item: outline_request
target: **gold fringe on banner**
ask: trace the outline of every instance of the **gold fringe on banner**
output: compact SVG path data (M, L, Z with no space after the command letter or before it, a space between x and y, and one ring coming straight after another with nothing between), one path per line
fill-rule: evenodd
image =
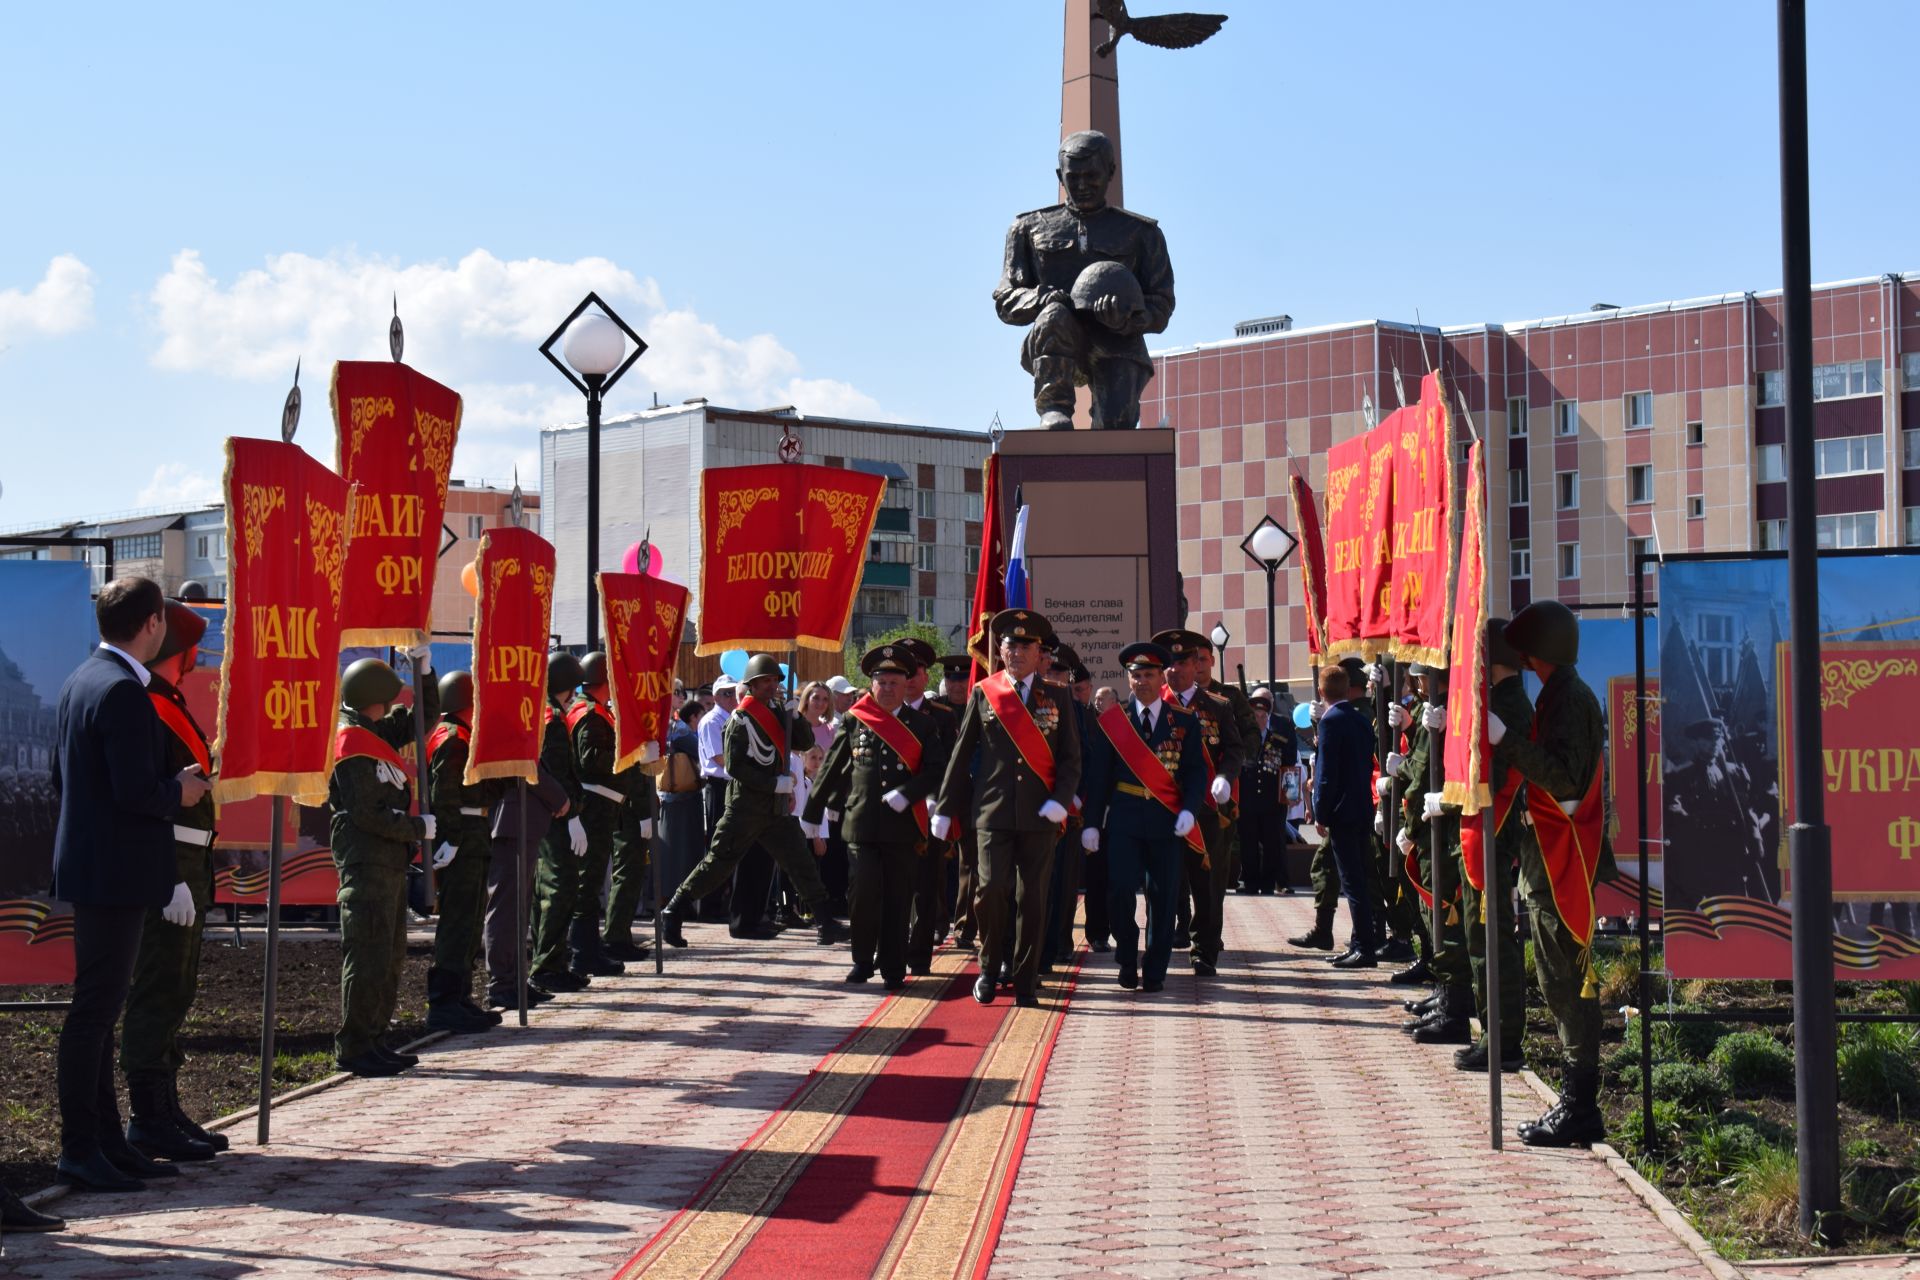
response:
M429 643L429 633L416 628L364 628L343 630L340 643L342 647L374 647L385 646L397 648L406 648Z

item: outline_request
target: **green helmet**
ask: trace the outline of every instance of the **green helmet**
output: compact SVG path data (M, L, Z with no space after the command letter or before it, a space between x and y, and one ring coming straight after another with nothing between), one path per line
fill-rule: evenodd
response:
M364 658L351 663L343 674L341 682L341 701L344 706L356 711L363 711L371 706L392 702L403 687L401 679L385 661L373 658Z
M463 714L469 711L473 704L474 683L470 673L463 671L454 671L443 676L438 685L440 706L443 714Z
M579 659L562 650L555 650L548 655L547 689L550 696L558 696L575 688L582 682L584 675Z
M1524 668L1524 660L1506 639L1505 630L1509 620L1497 617L1488 619L1485 625L1485 660L1489 666L1498 665L1517 672Z
M772 677L777 681L783 679L780 665L775 658L767 654L760 654L752 656L746 667L742 685L762 677Z
M1579 644L1579 623L1572 611L1558 601L1543 600L1531 603L1521 610L1505 628L1504 635L1508 643L1521 654L1558 666L1574 665L1577 661Z
M606 684L609 678L607 657L604 652L596 651L586 655L581 661L582 678L580 682L583 686L591 688Z

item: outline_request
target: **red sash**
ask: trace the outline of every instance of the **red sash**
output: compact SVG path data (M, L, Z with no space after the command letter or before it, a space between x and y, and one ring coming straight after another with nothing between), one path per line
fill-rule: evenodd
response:
M786 753L789 747L778 717L771 707L751 694L741 697L737 705L738 711L751 717L766 735L769 741L779 752Z
M1463 819L1461 837L1464 874L1476 891L1484 892L1486 888L1484 834L1483 824L1477 819ZM1493 799L1495 836L1501 832L1511 814L1522 780L1517 770L1509 767L1505 784Z
M590 699L574 703L566 712L565 721L569 733L576 731L580 723L589 714L598 712L611 728L614 724L613 717L605 707Z
M849 712L884 742L900 759L910 773L918 773L923 756L923 744L896 716L887 712L868 694L864 694L850 707ZM923 838L931 832L927 803L924 798L914 802L910 809Z
M1056 783L1057 769L1051 747L1035 722L1028 707L1022 701L1013 680L1003 668L989 676L977 685L1028 766L1033 769L1049 793Z
M1175 780L1162 761L1140 735L1138 726L1119 702L1108 708L1098 719L1098 723L1119 756L1150 795L1176 816L1182 810L1181 798ZM1207 853L1204 839L1197 822L1183 838L1205 861Z
M359 726L345 725L338 728L334 739L333 754L336 762L359 756L370 757L399 768L408 778L413 778L414 769L402 759L390 745L370 730Z
M456 738L463 743L470 743L470 731L468 726L456 720L448 720L437 725L427 742L427 751L429 759L436 755L443 744L451 738Z
M149 695L157 715L189 750L203 774L212 777L212 764L207 744L186 710L159 691L150 690Z
M1604 807L1601 796L1602 767L1597 763L1585 795L1570 816L1541 786L1527 787L1527 806L1551 883L1555 905L1568 928L1582 945L1590 945L1595 919L1593 888L1604 825Z

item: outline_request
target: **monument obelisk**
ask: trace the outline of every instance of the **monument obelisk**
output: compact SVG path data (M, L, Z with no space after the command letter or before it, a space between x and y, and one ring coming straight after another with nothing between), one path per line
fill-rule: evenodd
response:
M1101 57L1094 50L1108 36L1109 26L1095 14L1096 0L1064 0L1063 68L1060 131L1061 140L1075 132L1090 130L1104 133L1113 144L1116 168L1106 196L1110 204L1124 207L1118 76L1118 48ZM1084 418L1084 402L1079 413L1076 418Z

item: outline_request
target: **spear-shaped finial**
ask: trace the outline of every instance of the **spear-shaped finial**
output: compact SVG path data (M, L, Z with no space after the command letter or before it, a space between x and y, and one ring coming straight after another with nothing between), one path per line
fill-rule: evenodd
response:
M404 347L404 336L403 327L397 313L397 291L393 297L393 315L389 330L389 343L392 359L396 362L402 362Z
M299 384L301 361L297 358L293 384L289 391L283 406L281 433L284 442L291 443L295 436L301 412L302 399Z

